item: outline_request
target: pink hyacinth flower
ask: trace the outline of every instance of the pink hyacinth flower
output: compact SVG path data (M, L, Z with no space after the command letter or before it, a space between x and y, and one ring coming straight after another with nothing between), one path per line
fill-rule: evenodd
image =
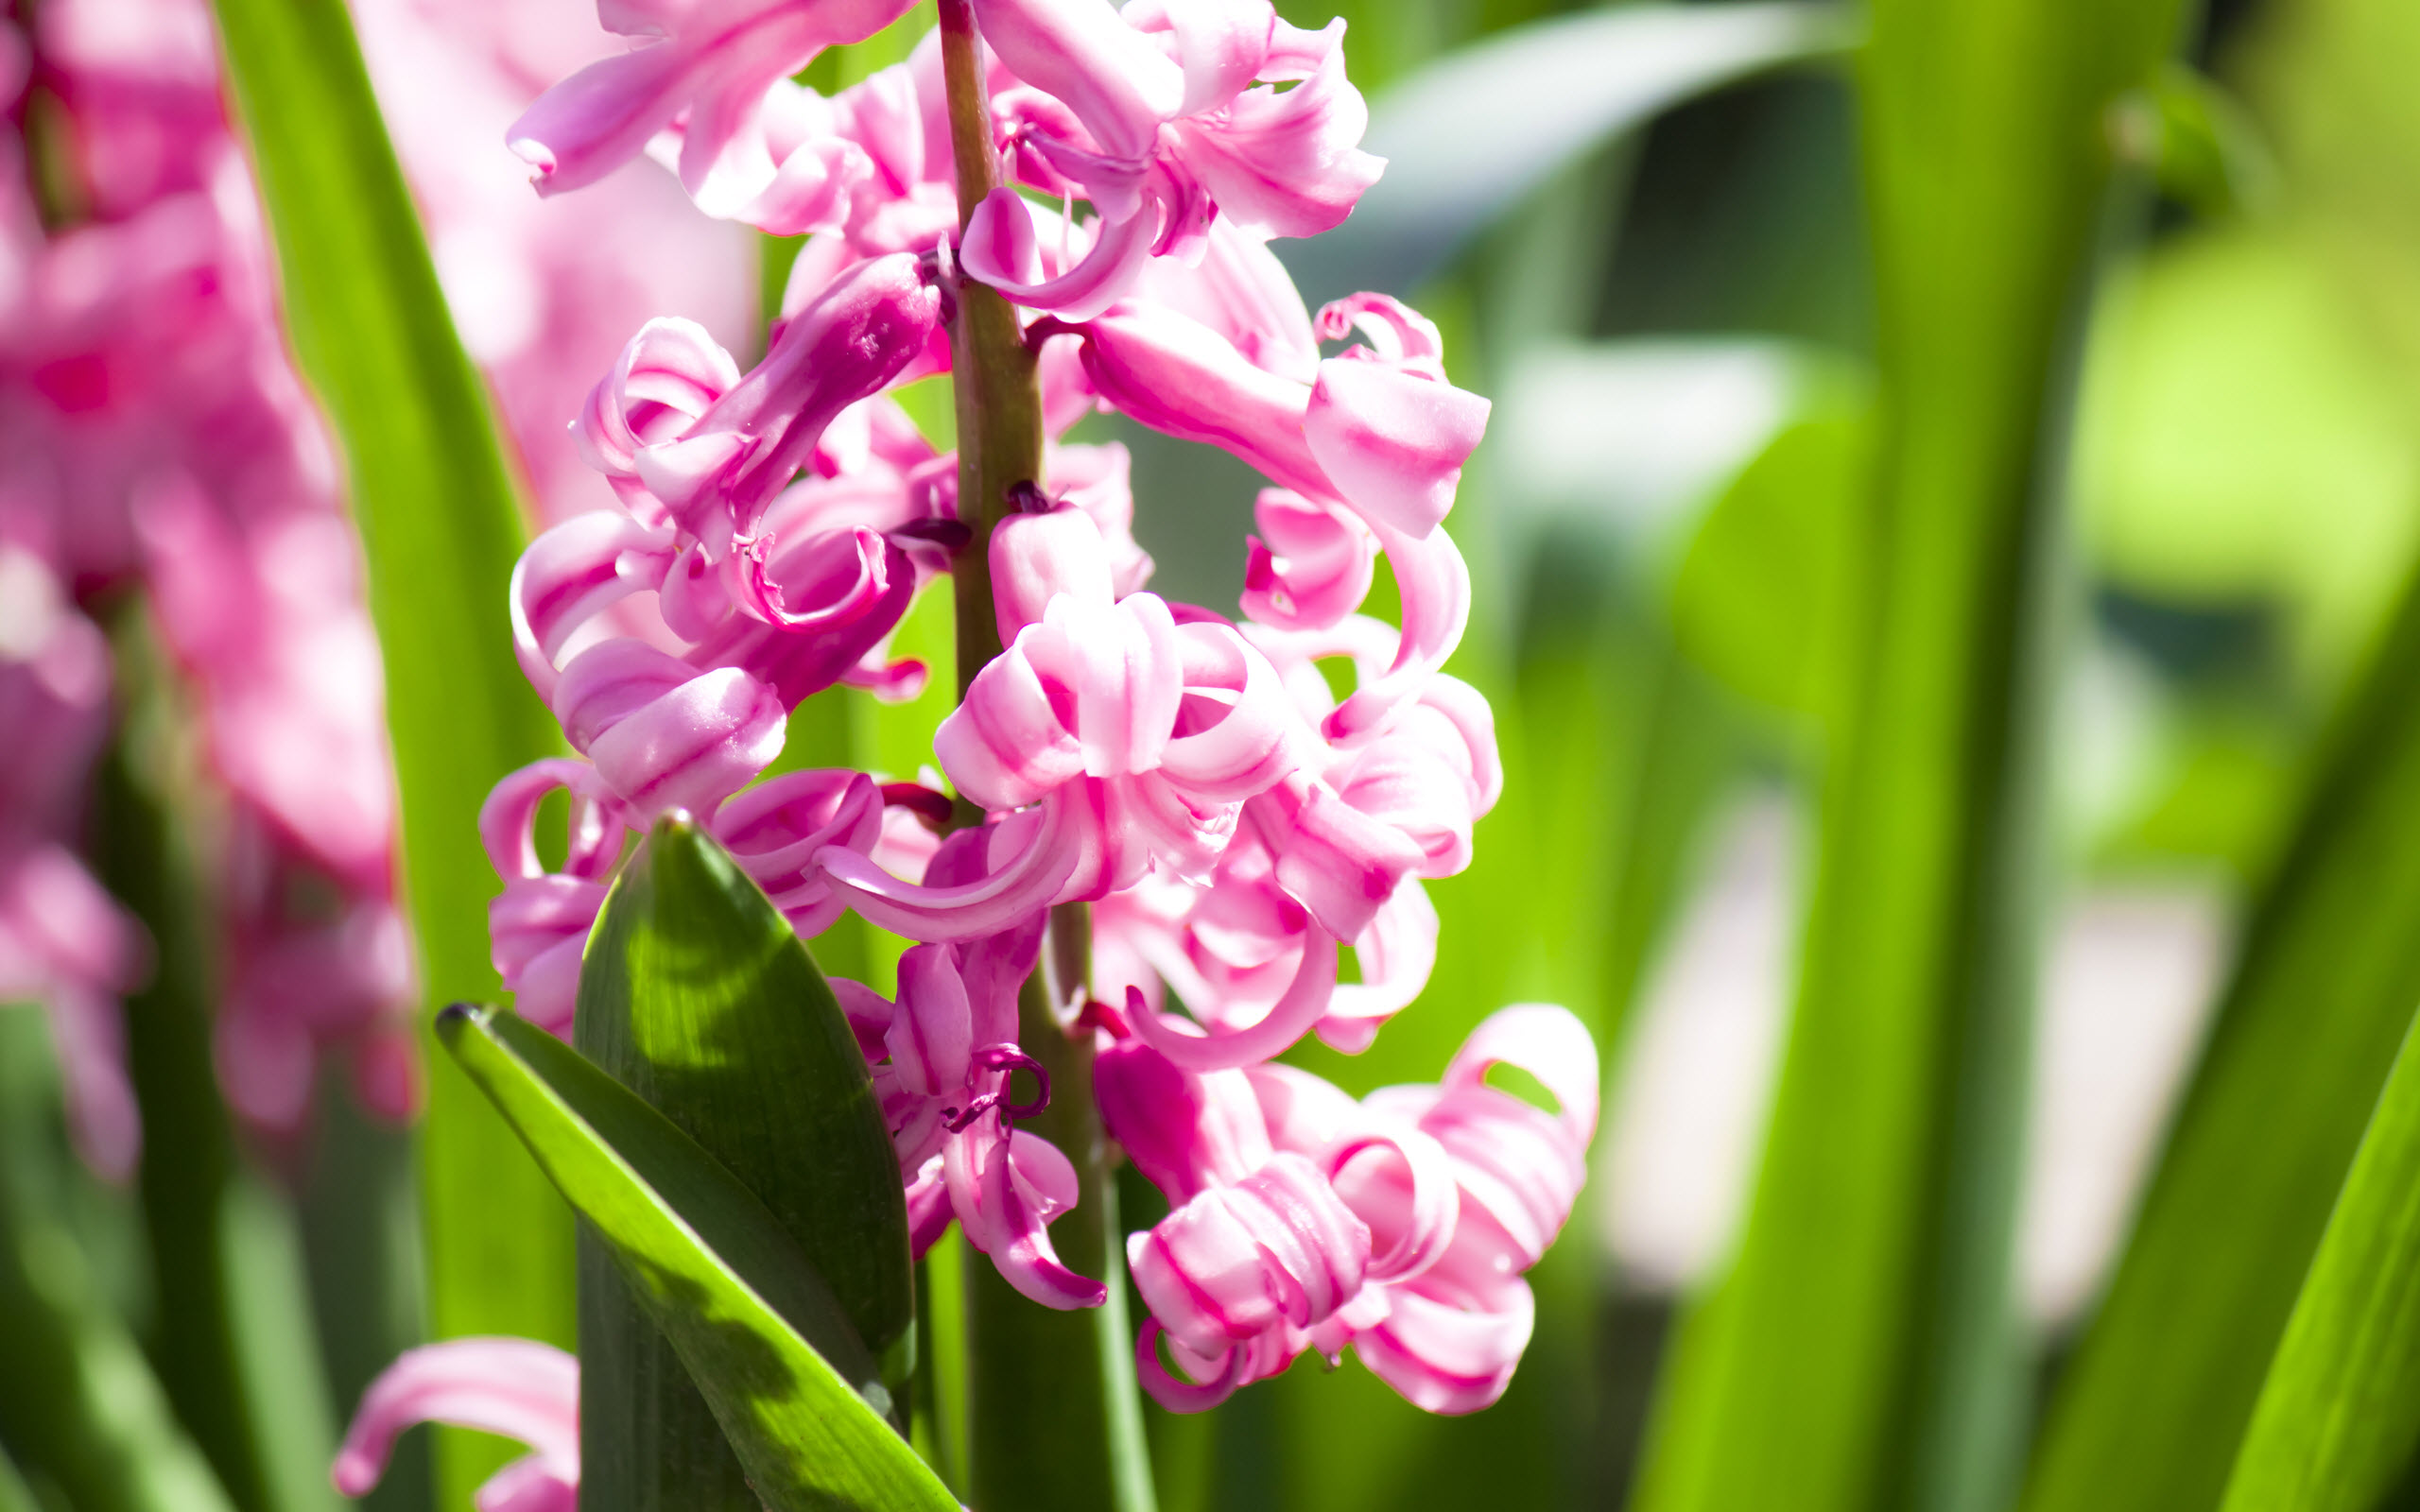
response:
M1104 403L1155 430L1226 449L1303 499L1342 507L1368 529L1393 566L1401 594L1403 631L1392 665L1328 717L1329 736L1345 742L1368 738L1383 729L1459 644L1468 616L1468 568L1439 524L1450 507L1462 465L1484 433L1488 403L1445 382L1436 328L1393 300L1364 294L1322 309L1318 333L1334 340L1358 328L1372 342L1321 362L1309 383L1259 367L1216 330L1170 308L1132 300L1080 326L1086 371Z
M703 183L727 147L748 128L770 88L803 67L826 47L865 40L905 12L910 0L600 0L598 20L609 31L661 40L582 69L547 91L508 131L508 146L536 169L540 193L559 193L591 183L640 152L657 133L683 120L679 166L683 184L694 192Z
M1008 817L990 828L988 863L978 879L949 888L905 885L840 853L827 867L864 917L912 937L942 939L987 934L1055 902L1103 896L1138 879L1154 862L1190 872L1214 865L1242 801L1292 768L1301 730L1270 667L1233 628L1218 622L1178 624L1167 606L1150 593L1113 601L1107 551L1086 515L1063 508L1007 522L994 535L992 553L1003 628L1039 608L1043 618L1021 626L1007 652L985 667L936 736L936 753L962 794Z
M1282 1064L1199 1075L1169 1064L1148 1045L1129 1039L1101 1051L1095 1070L1105 1124L1175 1206L1167 1220L1128 1241L1136 1281L1154 1315L1137 1341L1138 1367L1146 1388L1171 1410L1201 1410L1247 1383L1276 1373L1306 1348L1333 1355L1349 1344L1378 1376L1426 1411L1473 1412L1500 1397L1527 1343L1535 1307L1521 1274L1538 1262L1568 1218L1583 1180L1598 1111L1596 1050L1584 1029L1563 1008L1526 1004L1498 1011L1471 1034L1439 1086L1387 1088L1357 1104L1320 1078ZM1548 1113L1485 1083L1499 1063L1528 1071L1559 1104ZM1158 1353L1163 1335L1182 1374L1170 1371Z
M1072 1271L1058 1258L1047 1232L1049 1223L1077 1204L1080 1184L1063 1152L1013 1123L1041 1109L1012 1104L1010 1076L1016 1069L1040 1070L1017 1046L1017 992L1039 960L1043 919L1038 912L997 934L953 943L918 945L902 956L896 1005L856 983L835 982L874 1072L874 1080L907 1185L919 1254L956 1218L967 1238L1023 1296L1057 1310L1098 1306L1107 1295L1101 1283ZM944 886L981 862L981 834L961 831L939 848L927 877Z
M479 1512L577 1512L579 1477L579 1366L575 1358L549 1345L510 1337L473 1337L445 1341L406 1351L377 1377L362 1399L332 1469L331 1481L340 1496L366 1496L381 1480L396 1439L406 1428L432 1421L493 1434L522 1442L533 1452L505 1467L480 1487L474 1501Z
M1087 319L1132 289L1152 255L1196 261L1211 226L1222 218L1255 237L1313 235L1340 222L1383 165L1357 146L1367 124L1367 109L1343 74L1341 21L1316 34L1279 22L1267 0L1184 0L1130 5L1122 12L1044 0L977 0L977 18L985 37L1011 73L1064 107L1066 118L1033 111L1012 129L1021 173L1038 188L1080 190L1100 215L1087 253L1051 275L1041 274L1032 254L1040 241L1031 208L1006 187L988 196L968 226L960 255L968 273L1027 306Z
M493 961L520 1015L566 1039L571 1032L582 951L637 817L589 763L551 757L501 779L483 805L479 820L483 845L505 887L488 907ZM804 937L821 933L845 906L814 859L830 847L874 854L882 845L884 803L871 778L854 771L817 769L784 774L731 798L710 812L707 829ZM564 869L550 874L540 862L534 832L539 802L559 788L570 797Z

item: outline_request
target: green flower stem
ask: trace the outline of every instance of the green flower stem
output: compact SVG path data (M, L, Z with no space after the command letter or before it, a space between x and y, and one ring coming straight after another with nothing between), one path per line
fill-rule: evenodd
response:
M1013 1292L987 1263L965 1264L969 1473L974 1503L991 1512L1036 1507L1150 1512L1155 1505L1131 1351L1114 1176L1116 1156L1101 1128L1091 1093L1091 1031L1067 1032L1054 1009L1089 992L1089 911L1079 905L1053 910L1044 970L1028 982L1020 999L1020 1041L1051 1076L1051 1105L1025 1125L1066 1153L1079 1173L1080 1200L1053 1228L1054 1244L1070 1267L1107 1283L1110 1300L1099 1309L1069 1314L1044 1309ZM1042 480L1042 404L1033 353L1026 347L1014 310L995 291L961 281L956 287L953 361L959 463L959 512L973 535L953 564L959 695L1000 650L987 555L993 528L1012 511L1011 490ZM1001 181L969 0L937 0L962 222ZM980 822L980 812L960 798L959 822Z

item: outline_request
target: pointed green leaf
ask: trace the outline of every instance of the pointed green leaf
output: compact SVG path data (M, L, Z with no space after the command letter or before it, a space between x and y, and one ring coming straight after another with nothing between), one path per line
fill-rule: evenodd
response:
M2104 122L2111 101L2152 77L2178 37L2178 0L1875 0L1858 62L1860 133L1876 281L1878 427L1848 577L1850 713L1823 769L1821 840L1793 1015L1752 1204L1731 1272L1684 1323L1668 1366L1639 1505L1648 1512L1833 1512L2002 1505L2020 1467L2029 1363L2008 1279L2027 1083L2042 848L2045 699L2060 578L2058 506L2075 344L2066 333L2093 286L2114 180Z
M2369 1125L2262 1390L2223 1502L2224 1512L2372 1512L2407 1472L2420 1435L2420 1043L2409 1036Z
M57 1215L56 1191L44 1191L40 1153L61 1118L49 1026L40 1009L0 1005L0 1441L78 1512L235 1512L235 1504L178 1420L152 1367L102 1291L92 1257Z
M513 486L478 377L458 343L416 216L370 86L345 6L337 0L216 0L232 95L248 140L277 255L285 318L302 371L324 407L345 458L350 502L364 542L371 605L384 657L386 704L400 792L406 890L428 1004L495 996L484 906L498 886L479 844L475 816L490 788L506 772L560 748L551 718L522 678L511 652L507 584L523 538ZM572 1342L572 1233L568 1216L493 1122L493 1114L440 1056L432 1067L420 1147L426 1212L430 1323L440 1335L505 1332ZM441 1503L458 1506L503 1459L506 1445L448 1434L441 1442Z
M716 842L683 816L662 818L616 880L584 954L576 1031L579 1049L713 1154L765 1203L831 1286L866 1345L880 1354L907 1334L913 1318L913 1285L906 1209L896 1159L863 1055L834 993L790 925Z
M832 1294L766 1207L710 1155L622 1085L542 1031L507 1013L458 1005L440 1016L437 1033L476 1086L493 1100L551 1180L611 1249L631 1289L666 1336L705 1397L764 1504L774 1512L835 1506L886 1512L955 1512L957 1503L880 1414L889 1401L873 1364Z
M856 1335L892 1363L886 1377L904 1385L913 1311L913 1284L904 1196L894 1152L860 1051L831 989L789 924L719 847L684 816L662 819L615 881L584 955L575 1035L579 1050L707 1150L761 1200L840 1300ZM584 1493L595 1512L752 1505L746 1482L707 1408L636 1299L583 1238L580 1306Z
M2420 993L2420 589L2414 584L2313 768L2298 830L2248 921L2233 973L2109 1292L2063 1376L2035 1451L2026 1512L2207 1512L2218 1504L2244 1429L2343 1179Z

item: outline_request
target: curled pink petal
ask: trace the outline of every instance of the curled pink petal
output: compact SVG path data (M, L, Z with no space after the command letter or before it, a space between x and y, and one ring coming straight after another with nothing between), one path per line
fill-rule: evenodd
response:
M1132 1014L1134 1034L1176 1065L1200 1072L1237 1068L1267 1060L1291 1047L1323 1016L1335 986L1338 954L1334 936L1315 924L1305 929L1304 953L1291 986L1258 1022L1237 1030L1185 1032L1166 1017L1144 1012Z
M734 667L701 673L612 723L590 742L589 752L599 775L642 822L678 807L706 814L761 772L782 751L786 718L780 700L759 680Z
M1106 1287L1067 1268L1055 1254L1046 1228L1050 1218L1075 1205L1079 1183L1068 1159L1048 1142L1023 1131L987 1132L988 1119L945 1143L942 1160L955 1209L970 1243L992 1259L1004 1280L1032 1301L1062 1311L1097 1306L1106 1299Z
M1261 536L1251 541L1242 606L1249 618L1285 629L1322 629L1359 608L1373 583L1377 540L1345 509L1308 500L1285 490L1263 490L1254 507Z
M529 1445L542 1470L570 1491L579 1482L578 1364L570 1355L549 1346L519 1338L473 1336L406 1350L373 1382L359 1404L332 1469L332 1483L341 1495L359 1498L378 1483L397 1437L405 1428L423 1422L439 1422L497 1434ZM516 1481L532 1472L517 1471Z
M928 944L912 947L899 963L899 1005L885 1037L890 1061L904 1087L925 1095L938 1095L965 1084L975 1045L973 1013L964 983L946 946Z
M1245 1074L1237 1071L1193 1072L1184 1069L1140 1040L1127 1039L1099 1050L1094 1062L1095 1094L1107 1132L1171 1202L1181 1204L1213 1184L1234 1184L1264 1163L1272 1152L1267 1126Z
M1139 1383L1165 1410L1183 1413L1205 1411L1224 1401L1244 1382L1251 1351L1241 1347L1230 1348L1218 1357L1219 1369L1208 1382L1198 1384L1170 1373L1160 1358L1158 1345L1166 1331L1156 1317L1147 1317L1137 1336L1136 1364Z
M1483 435L1490 406L1485 399L1443 382L1379 362L1336 358L1322 364L1305 413L1304 435L1312 456L1346 500L1367 518L1414 540L1427 535L1449 512L1462 466Z
M1205 1359L1285 1325L1300 1330L1321 1322L1360 1289L1369 1262L1370 1230L1341 1201L1319 1168L1300 1156L1279 1152L1241 1182L1206 1189L1145 1233L1129 1237L1131 1274L1152 1314L1178 1343Z
M1534 1323L1534 1302L1528 1286L1516 1280L1505 1287L1490 1308L1472 1309L1406 1291L1392 1296L1390 1316L1376 1327L1354 1337L1353 1348L1364 1365L1415 1405L1435 1414L1461 1415L1482 1410L1500 1399L1529 1341Z

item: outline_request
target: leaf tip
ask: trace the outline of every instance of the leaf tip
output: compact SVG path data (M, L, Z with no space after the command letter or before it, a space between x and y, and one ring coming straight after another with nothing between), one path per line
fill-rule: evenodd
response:
M466 1028L483 1027L487 1019L494 1010L480 1005L458 1001L441 1008L435 1017L434 1030L441 1042L451 1050Z

